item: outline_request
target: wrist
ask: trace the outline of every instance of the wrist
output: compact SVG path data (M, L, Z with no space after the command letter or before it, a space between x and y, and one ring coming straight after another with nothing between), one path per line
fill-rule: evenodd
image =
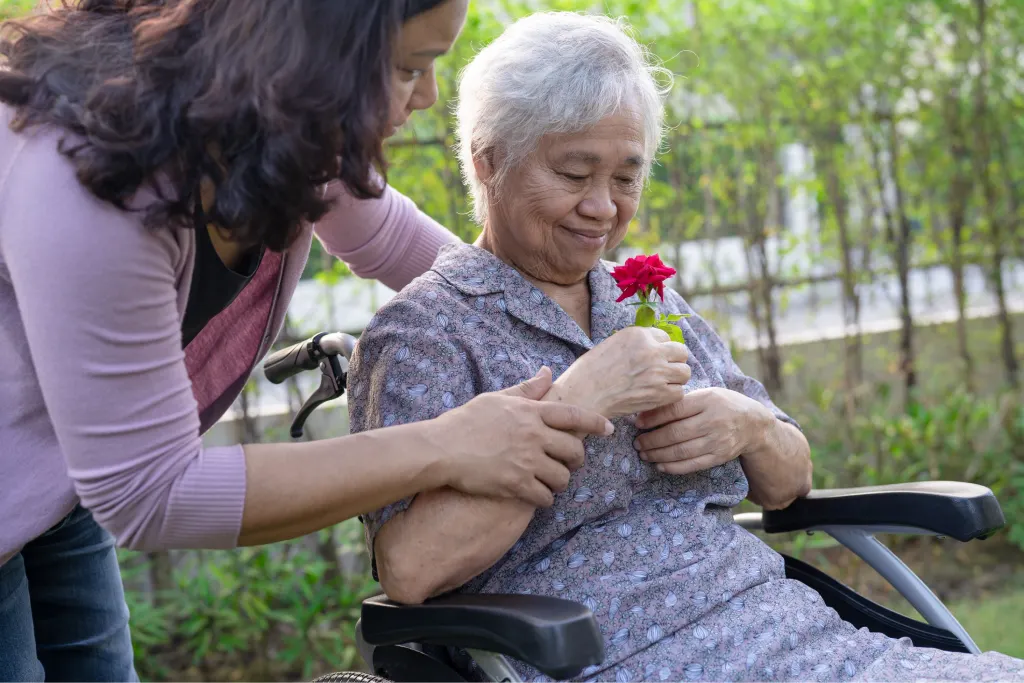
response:
M451 440L444 440L445 429L439 424L440 418L433 419L406 425L409 429L409 447L407 452L414 453L419 460L419 478L424 485L421 490L431 490L450 486L457 477L456 455L453 453Z
M571 404L583 409L588 410L609 418L607 405L600 392L596 391L591 387L577 386L568 375L562 375L552 386L542 400Z
M751 410L748 414L748 428L744 431L749 437L741 455L750 455L755 456L762 452L770 440L771 432L775 427L777 420L774 414L762 404L752 400Z

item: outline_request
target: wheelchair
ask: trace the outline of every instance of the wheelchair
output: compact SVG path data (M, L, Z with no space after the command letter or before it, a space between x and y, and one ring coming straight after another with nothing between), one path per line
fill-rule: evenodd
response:
M925 621L909 618L875 603L802 560L784 555L786 576L813 588L846 622L895 638L907 637L917 646L978 655L980 649L944 604L912 570L875 537L880 534L907 534L949 537L962 542L985 539L1006 525L1000 504L990 489L970 483L936 481L832 490L815 490L783 510L734 514L735 523L749 530L765 533L820 532L829 535L867 563L913 606ZM357 650L372 673L340 671L315 680L372 683L380 681L521 681L508 658L522 661L557 681L576 677L587 667L602 663L605 646L592 612L584 605L558 598L532 595L448 594L419 605L400 605L381 595L364 600L356 627ZM321 369L321 384L297 413L291 427L292 438L302 437L304 422L316 407L345 393L347 366L356 341L351 335L324 332L271 355L263 365L267 379L276 385L303 371ZM470 664L452 659L452 648L467 654Z

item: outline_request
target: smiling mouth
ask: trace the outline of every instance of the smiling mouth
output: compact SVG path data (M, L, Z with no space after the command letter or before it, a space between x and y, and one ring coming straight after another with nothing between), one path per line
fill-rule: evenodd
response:
M572 229L566 226L559 226L573 237L582 242L588 245L599 246L603 246L608 237L608 233L596 233L580 231Z

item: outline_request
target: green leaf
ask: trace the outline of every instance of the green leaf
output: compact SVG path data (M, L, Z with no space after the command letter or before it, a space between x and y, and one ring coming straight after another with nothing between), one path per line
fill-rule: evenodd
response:
M656 321L656 313L654 308L648 303L637 308L636 321L636 326L645 327L650 327L654 325Z
M667 314L663 319L669 322L675 322L684 318L691 317L691 314Z
M680 328L674 324L663 321L659 321L653 326L664 331L669 335L672 341L681 343L685 343L684 337Z

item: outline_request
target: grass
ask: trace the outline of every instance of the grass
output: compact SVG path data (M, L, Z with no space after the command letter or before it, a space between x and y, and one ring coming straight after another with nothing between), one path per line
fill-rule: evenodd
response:
M996 651L1013 657L1024 658L1024 586L986 600L976 601L962 601L951 604L950 609L983 651Z

